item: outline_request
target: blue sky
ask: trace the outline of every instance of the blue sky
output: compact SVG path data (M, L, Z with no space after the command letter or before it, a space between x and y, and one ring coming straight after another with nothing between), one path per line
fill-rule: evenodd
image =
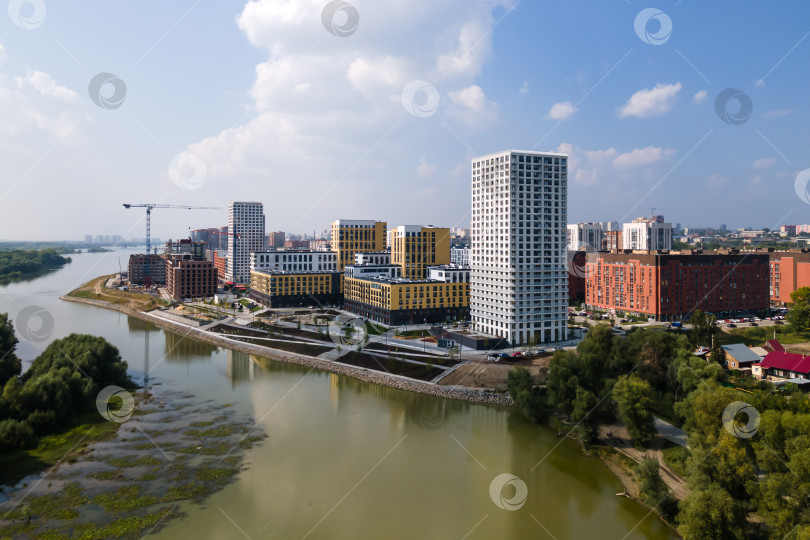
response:
M652 206L670 221L696 226L717 225L765 227L810 222L810 209L793 190L796 174L810 167L807 91L810 74L810 5L797 2L667 1L652 4L629 1L443 0L355 0L334 15L338 31L354 12L360 23L343 38L329 33L321 17L325 8L336 5L321 0L106 2L11 1L8 16L0 11L0 193L4 239L80 239L86 234L143 235L142 214L121 209L121 202L157 202L213 206L236 200L264 201L270 230L305 232L324 229L335 218L382 219L392 224L469 225L469 165L472 156L509 148L565 151L571 154L569 221L620 220L648 214ZM224 225L226 213L162 211L153 218L153 234L163 238L183 236L190 228ZM88 92L89 81L102 72L115 74L127 85L123 104L110 110L96 106ZM739 125L726 124L715 111L715 100L726 88L738 88L753 104L750 118ZM655 8L672 22L672 34L658 45L645 42L634 30L635 18L645 8ZM660 29L654 19L642 27L654 37Z

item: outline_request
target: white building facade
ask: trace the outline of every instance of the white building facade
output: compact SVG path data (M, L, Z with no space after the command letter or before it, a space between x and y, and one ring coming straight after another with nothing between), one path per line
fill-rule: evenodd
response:
M567 159L567 154L522 151L505 151L472 159L472 223L470 307L473 327L476 331L505 338L514 344L545 343L564 340L567 336L567 273L566 269Z
M227 281L232 281L236 283L248 283L250 279L250 254L265 250L265 218L263 210L263 204L259 202L232 202L228 208L228 231L231 235L228 239L228 257L226 263L225 277Z
M599 223L580 223L567 226L567 250L575 251L583 247L589 247L593 250L597 250L601 249L603 234L603 226Z
M274 270L285 272L337 271L337 254L333 252L311 250L307 251L297 250L270 250L250 253L250 269L265 272Z
M640 222L637 220L631 223L625 223L623 227L622 237L623 249L630 250L672 250L672 225L669 223L663 223L652 221Z

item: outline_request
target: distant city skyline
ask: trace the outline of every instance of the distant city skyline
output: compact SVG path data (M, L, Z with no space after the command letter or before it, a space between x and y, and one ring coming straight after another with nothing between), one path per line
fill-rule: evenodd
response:
M719 224L778 228L781 224L810 222L810 204L801 172L808 169L809 115L802 90L810 80L806 67L808 4L781 5L689 2L659 6L672 24L665 36L636 3L544 4L511 0L478 0L353 2L360 23L349 32L337 32L322 21L323 2L274 0L207 3L180 0L154 10L141 5L79 4L67 8L51 2L35 25L0 15L0 146L4 172L0 196L7 222L27 225L0 233L9 240L78 240L88 233L143 237L143 216L122 209L121 202L224 206L231 200L258 200L266 205L268 230L316 231L341 218L470 227L470 158L505 148L565 152L571 156L569 222L614 220L624 222L655 209L672 221L705 228L708 216ZM156 213L152 233L165 239L193 229L225 225L225 213ZM554 20L537 33L536 20Z

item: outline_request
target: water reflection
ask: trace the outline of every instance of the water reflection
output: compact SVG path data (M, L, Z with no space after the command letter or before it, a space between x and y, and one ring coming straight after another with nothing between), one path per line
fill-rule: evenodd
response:
M254 376L254 365L253 357L245 353L236 351L227 350L226 373L234 388L239 382L253 380Z
M156 328L153 324L135 317L127 316L127 322L128 328L130 333L142 332L155 330Z
M171 332L167 330L163 330L165 341L164 349L167 362L183 362L188 363L202 361L209 361L213 354L218 351L218 347L202 342Z

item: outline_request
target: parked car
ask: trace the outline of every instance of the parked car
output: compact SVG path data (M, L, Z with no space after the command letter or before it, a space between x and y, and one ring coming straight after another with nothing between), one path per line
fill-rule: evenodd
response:
M491 360L495 360L499 358L499 357L498 353L490 353L487 355L487 359Z
M648 317L648 322L655 322L655 318L653 317Z
M498 356L500 359L507 358L507 359L510 358L509 354L507 353L500 353Z
M554 351L558 351L563 350L563 347L559 346L555 346L554 349Z
M737 325L733 323L730 323L726 326L729 328L736 328L737 326Z
M523 352L519 351L517 351L512 354L513 359L514 358L519 358L524 356Z
M628 318L624 318L619 321L622 323L628 323L629 321L629 319Z
M758 323L754 322L752 322L751 321L750 326L754 327L759 326Z

